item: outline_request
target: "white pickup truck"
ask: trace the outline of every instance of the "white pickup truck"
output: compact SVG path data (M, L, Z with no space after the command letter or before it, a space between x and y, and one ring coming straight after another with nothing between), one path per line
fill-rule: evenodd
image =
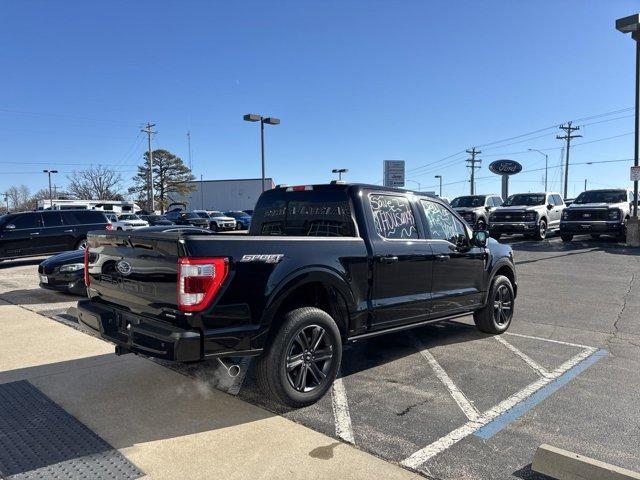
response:
M149 226L148 222L142 219L135 214L122 214L117 217L117 221L111 221L112 230L117 230L122 231L133 230Z

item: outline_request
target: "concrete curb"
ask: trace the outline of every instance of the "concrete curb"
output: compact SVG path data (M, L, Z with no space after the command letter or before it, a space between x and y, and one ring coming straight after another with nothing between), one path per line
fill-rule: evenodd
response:
M587 479L610 480L640 480L640 473L635 472L571 452L545 444L541 444L538 448L534 456L531 469L536 473L543 474L558 480L583 480Z

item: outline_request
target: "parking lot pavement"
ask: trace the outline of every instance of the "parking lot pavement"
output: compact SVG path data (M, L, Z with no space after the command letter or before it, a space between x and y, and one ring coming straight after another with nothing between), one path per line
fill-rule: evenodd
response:
M33 389L38 397L30 420L17 433L15 429L0 432L0 446L6 447L5 437L20 441L20 459L7 463L7 451L0 451L0 478L9 478L53 478L54 471L66 479L80 468L93 469L87 478L137 478L168 479L185 478L266 479L279 478L322 479L327 478L366 479L379 477L411 480L415 474L265 410L211 388L205 383L174 372L155 363L134 356L116 357L108 344L20 307L12 305L1 305L0 313L0 397L12 391L28 392ZM68 453L70 436L56 440L61 443L48 444L31 433L47 434L41 427L54 428L61 413L43 412L45 403L62 410L65 425L75 425L75 432L87 431L100 446L91 450L82 445L75 449L87 454L78 459ZM112 459L122 456L118 465L121 469L108 476L97 468L96 456ZM0 428L8 429L18 416L9 414L6 423L0 420ZM11 408L19 409L20 403L15 396Z
M256 387L251 361L243 360L243 374L235 379L224 376L215 362L166 366L207 388L214 387L336 439L429 478L455 479L500 478L535 479L529 467L537 445L547 443L634 470L640 470L640 397L636 389L640 382L640 261L640 253L611 242L586 240L565 244L555 237L542 242L512 239L519 279L519 291L514 322L508 333L497 338L477 332L470 318L430 326L346 346L341 377L329 394L314 406L293 411L268 402ZM56 320L73 324L73 318L63 318L56 307L65 303L60 301L51 305L27 304L25 308L38 309ZM0 299L21 298L13 282L9 297L4 292L6 279L15 277L13 272L0 278ZM14 268L28 290L27 271L35 266L22 265ZM68 298L46 292L59 300ZM136 374L128 374L128 381L134 381Z

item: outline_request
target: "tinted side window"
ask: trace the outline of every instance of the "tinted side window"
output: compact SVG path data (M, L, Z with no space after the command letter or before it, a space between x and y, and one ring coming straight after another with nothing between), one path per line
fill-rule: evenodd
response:
M24 214L18 215L13 219L12 224L15 225L16 229L23 229L38 228L42 227L42 221L40 213L26 213Z
M377 232L381 237L389 239L407 239L418 238L415 218L409 201L406 197L398 195L380 194L370 194L369 199L375 226Z
M442 205L428 200L420 200L424 210L428 225L430 237L431 239L444 240L454 244L458 244L461 237L466 238L466 230L463 224L456 218L452 212Z
M45 227L54 227L62 225L62 220L60 212L50 211L49 212L45 211L42 215Z
M65 225L99 224L107 222L103 213L95 211L62 211L61 214Z

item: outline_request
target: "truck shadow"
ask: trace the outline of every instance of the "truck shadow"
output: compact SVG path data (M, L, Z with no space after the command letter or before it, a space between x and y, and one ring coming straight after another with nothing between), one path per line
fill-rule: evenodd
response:
M18 267L24 266L37 265L47 258L45 257L37 257L35 258L31 258L16 260L5 260L0 262L0 270Z
M31 289L16 289L3 292L0 293L0 299L4 300L10 303L18 305L30 305L47 304L64 303L76 301L82 298L82 297L67 293L47 290L39 288L33 288Z
M614 238L604 237L597 239L592 239L588 237L578 236L572 242L552 241L548 240L542 241L537 241L529 239L511 239L507 242L503 241L511 246L515 252L521 251L526 252L557 252L561 254L557 256L572 255L600 251L611 254L636 256L640 255L640 248L633 247L629 247L624 244L620 243ZM546 257L538 260L546 260Z

